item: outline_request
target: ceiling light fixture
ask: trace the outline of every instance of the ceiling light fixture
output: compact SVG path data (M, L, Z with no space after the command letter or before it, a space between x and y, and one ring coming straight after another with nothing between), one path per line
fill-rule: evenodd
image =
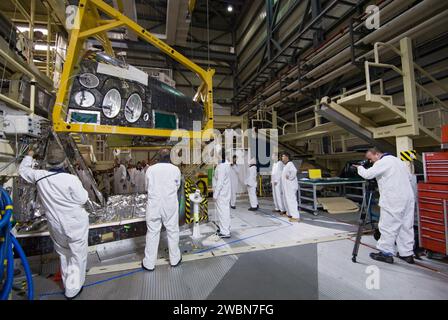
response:
M227 10L228 12L232 12L233 10L233 6L232 5L228 5Z

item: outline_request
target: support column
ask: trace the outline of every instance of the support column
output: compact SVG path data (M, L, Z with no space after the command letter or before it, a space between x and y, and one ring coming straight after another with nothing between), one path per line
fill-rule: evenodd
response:
M31 0L30 5L30 11L29 32L29 42L30 46L28 54L28 61L30 64L33 63L34 40L34 28L35 12L36 4L35 0Z
M272 0L266 0L266 18L267 32L266 39L267 53L268 61L270 61L272 52L271 47L272 30L271 28L273 16L273 13Z
M245 148L245 150L248 146L248 132L247 134L248 126L248 113L247 113L243 115L242 118L243 119L241 124L241 128L244 135L243 140L243 148Z
M321 6L321 1L319 0L311 0L311 7L312 19L316 19L322 11ZM314 31L313 40L313 45L316 49L319 46L323 39L322 30L319 29ZM321 27L320 25L319 28Z
M320 103L318 99L317 98L316 103L314 110L315 112L314 111L315 125L316 127L320 125L321 125L321 119L319 115L316 111L318 110L319 104Z
M341 148L343 153L347 152L347 150L346 137L347 139L348 135L343 134L345 135L341 135Z
M409 150L413 150L413 141L410 137L406 136L401 136L403 137L396 137L396 143L397 157L400 158L400 152ZM414 173L414 164L411 162L405 162L409 169L412 174Z
M413 55L412 50L412 42L410 38L406 37L400 41L401 58L402 63L403 81L404 95L405 107L406 119L408 124L413 126L413 135L418 135L419 133L418 119L417 100L415 80L414 65Z

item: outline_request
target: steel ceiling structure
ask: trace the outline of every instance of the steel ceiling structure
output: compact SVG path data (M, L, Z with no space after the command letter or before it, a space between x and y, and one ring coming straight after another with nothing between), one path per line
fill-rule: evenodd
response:
M240 104L252 98L257 90L276 76L279 71L286 67L291 67L296 65L298 56L310 48L319 46L323 40L323 35L327 32L337 27L346 18L358 12L367 1L354 1L340 0L328 1L323 5L324 1L314 0L307 0L305 12L302 20L295 27L292 33L292 37L282 42L277 41L273 36L287 19L290 15L303 1L297 0L289 7L288 12L279 19L277 19L281 1L273 2L269 0L265 0L266 12L266 19L267 37L252 53L245 63L240 66L237 75L239 77L253 57L263 51L263 56L262 61L254 74L248 79L237 84L235 92L234 100L236 104ZM239 110L240 113L245 110Z

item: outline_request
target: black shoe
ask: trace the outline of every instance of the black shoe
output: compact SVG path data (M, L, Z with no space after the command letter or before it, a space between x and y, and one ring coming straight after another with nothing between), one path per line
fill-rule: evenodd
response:
M180 265L182 261L182 257L181 257L178 263L174 265L171 265L171 267L176 267Z
M221 233L216 234L221 238L223 239L228 238L232 237L231 236L229 233L229 235L225 235Z
M415 264L414 258L413 255L404 257L399 255L398 254L398 258L410 264Z
M141 266L144 270L151 272L154 271L154 267L153 269L146 268L143 263L142 261Z
M272 210L272 212L276 213L280 213L282 211L278 210Z
M378 253L370 253L370 257L375 260L391 264L395 261L394 260L392 256L385 255L384 253L380 252Z
M236 206L231 206L231 209L236 209Z
M247 209L250 211L257 211L258 209L258 207L254 208L250 207L252 208Z
M81 287L80 291L74 296L72 297L67 297L64 293L65 298L68 300L73 300L79 296L82 292L84 287Z

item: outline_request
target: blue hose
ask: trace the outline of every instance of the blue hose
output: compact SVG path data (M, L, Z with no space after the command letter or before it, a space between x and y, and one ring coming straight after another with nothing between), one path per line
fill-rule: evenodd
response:
M1 212L0 217L0 281L1 288L0 295L0 300L7 300L13 287L14 269L14 251L17 253L21 260L23 265L27 281L27 296L29 300L34 300L34 292L32 274L24 252L17 240L11 232L13 225L12 217L13 211L12 201L7 191L0 187L0 208ZM6 267L4 267L4 262L6 262Z

